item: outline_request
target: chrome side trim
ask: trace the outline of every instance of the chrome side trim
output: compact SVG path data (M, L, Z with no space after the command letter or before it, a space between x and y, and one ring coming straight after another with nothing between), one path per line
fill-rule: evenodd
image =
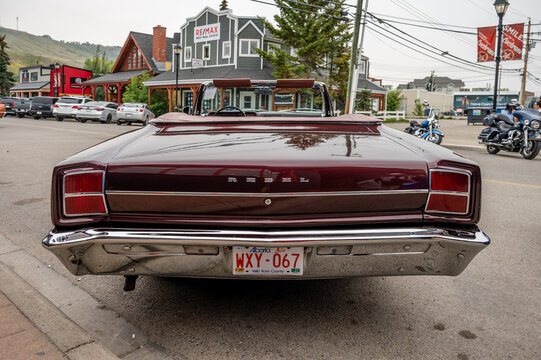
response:
M263 193L213 192L178 192L156 191L133 191L109 190L104 193L107 195L140 196L183 196L206 197L254 197L258 198L263 197L275 198L280 197L312 197L335 196L357 196L380 195L393 195L416 194L426 194L430 191L426 189L421 189L417 190L392 190L370 191L354 191L332 192L301 192L279 193Z

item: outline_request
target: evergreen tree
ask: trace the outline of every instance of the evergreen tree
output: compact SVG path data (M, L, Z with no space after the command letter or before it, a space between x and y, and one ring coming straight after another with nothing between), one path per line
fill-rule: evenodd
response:
M219 9L220 11L227 10L228 8L228 1L226 0L222 0L221 5L220 3Z
M349 42L352 36L348 22L343 18L344 8L344 0L338 0L334 2L323 0L297 0L293 3L286 0L274 0L281 12L274 17L277 27L264 19L261 19L272 36L282 41L286 48L295 49L294 55L290 54L285 50L271 46L271 51L255 50L274 66L275 72L272 74L276 77L301 78L309 78L314 77L325 81L332 89L340 89L340 96L345 96L350 54Z
M6 68L10 65L10 60L9 56L6 51L7 48L9 48L5 39L6 35L2 35L4 36L0 36L0 96L9 95L9 90L14 84L16 80L14 74Z
M370 97L372 94L371 90L365 89L358 93L357 94L355 108L355 110L364 111L370 111L372 110L371 105L372 107L372 103Z
M401 103L404 96L401 89L397 89L395 90L390 90L387 94L387 107L386 107L388 111L397 111L399 108Z

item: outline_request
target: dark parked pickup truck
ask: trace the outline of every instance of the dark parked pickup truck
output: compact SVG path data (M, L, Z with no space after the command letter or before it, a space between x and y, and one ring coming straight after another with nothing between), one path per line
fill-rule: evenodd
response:
M146 127L99 144L61 162L53 170L52 195L52 220L55 227L43 240L44 247L53 252L73 274L113 274L126 276L125 290L133 290L137 275L257 279L334 278L357 276L422 275L459 275L490 240L478 227L481 201L481 173L477 164L446 149L387 127L377 119L360 115L334 116L333 107L326 85L310 80L279 80L271 82L255 82L248 79L227 79L204 83L198 91L194 105L183 113L168 113L153 120Z
M14 106L15 104L18 100L18 98L14 97L5 97L0 99L0 102L4 104L5 106L5 114L8 115L15 115Z
M53 117L53 108L54 104L59 100L55 97L47 97L41 96L43 97L33 97L30 109L28 113L31 116L35 119L38 119L42 117Z
M30 98L18 98L16 102L14 102L13 110L17 117L21 118L29 114L29 113L31 107L32 99Z

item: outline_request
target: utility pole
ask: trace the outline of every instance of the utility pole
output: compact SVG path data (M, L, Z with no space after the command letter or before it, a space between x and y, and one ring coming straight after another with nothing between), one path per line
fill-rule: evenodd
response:
M18 32L18 21L19 17L16 17L16 29Z
M352 113L352 110L354 107L356 95L356 89L352 89L354 75L355 71L355 66L357 62L357 56L359 37L360 23L362 11L362 0L357 0L357 4L355 20L354 25L354 32L351 51L350 65L349 70L348 83L346 99L346 106L345 113Z
M350 104L349 113L354 113L356 96L357 92L360 66L362 62L363 46L366 23L367 12L368 4L368 0L366 0L364 10L362 25L362 29L360 37L360 41L357 59L354 70L353 81L351 87L350 94L350 98L354 100ZM367 75L368 68L365 67L365 74Z
M530 34L531 24L531 20L529 17L528 22L527 34L526 49L524 61L524 67L523 74L521 91L520 96L520 104L524 106L525 98L526 85L527 71L528 59L530 43Z
M430 92L433 92L434 90L434 75L435 71L433 69L431 72L430 88Z

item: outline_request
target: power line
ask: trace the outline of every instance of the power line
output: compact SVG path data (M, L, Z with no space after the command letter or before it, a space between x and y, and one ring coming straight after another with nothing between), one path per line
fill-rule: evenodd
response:
M386 22L402 24L404 25L418 27L422 28L431 29L442 31L457 33L471 35L477 35L477 33L475 32L471 32L459 30L456 30L441 28L429 26L409 23L395 20L384 19Z

